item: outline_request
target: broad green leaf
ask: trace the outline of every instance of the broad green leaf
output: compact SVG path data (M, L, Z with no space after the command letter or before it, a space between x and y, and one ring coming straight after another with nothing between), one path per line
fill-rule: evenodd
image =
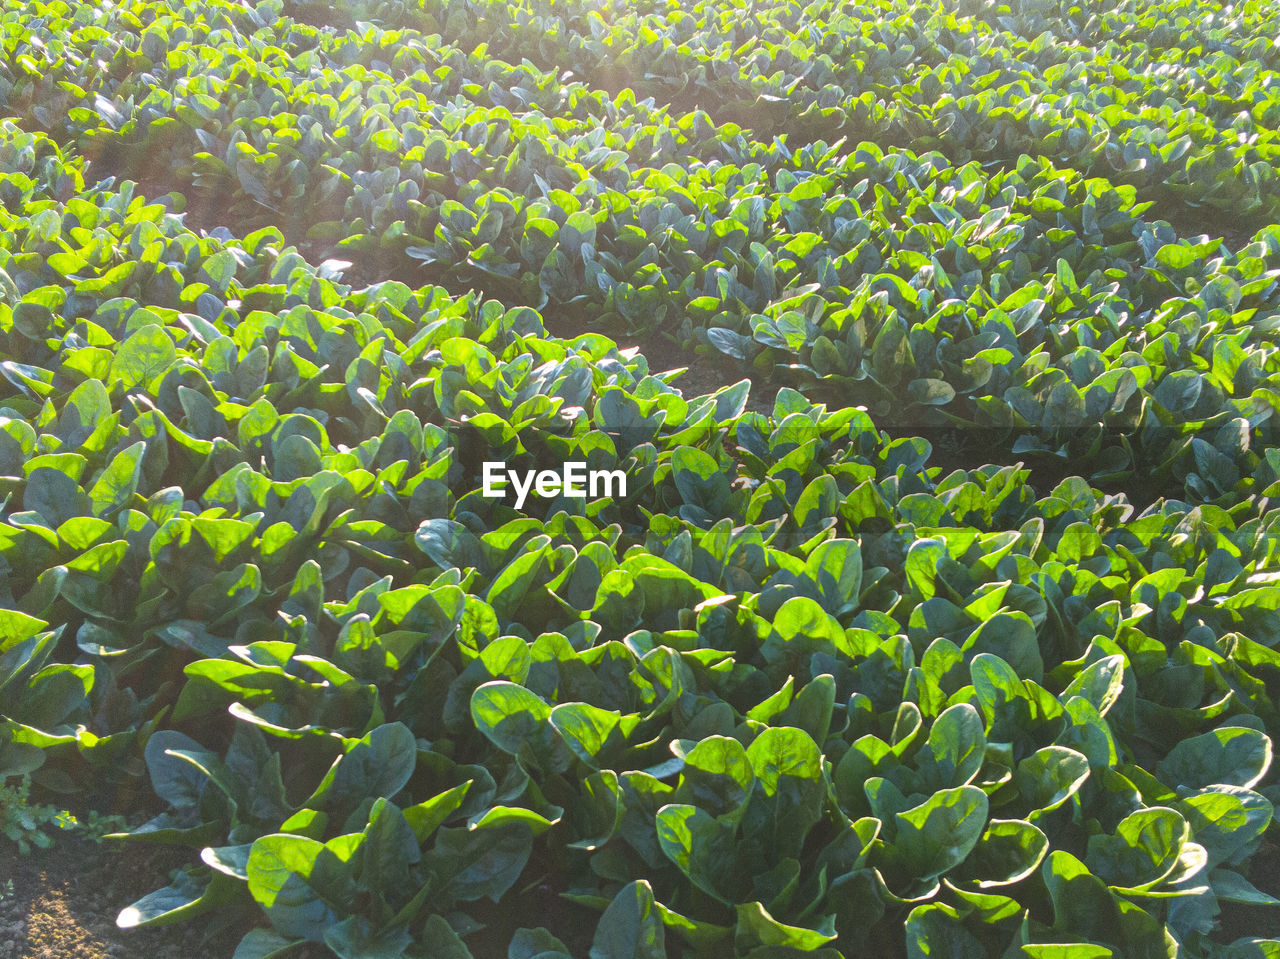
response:
M607 711L586 703L562 703L551 709L549 716L550 723L560 734L564 741L579 759L594 769L598 769L605 753L625 737L627 728L634 726L634 717L621 717L617 711Z
M231 959L275 959L284 955L306 940L285 938L273 930L257 928L251 930L243 936L238 945Z
M1074 795L1089 777L1090 769L1087 758L1075 750L1061 746L1054 745L1042 748L1020 762L1014 772L1014 784L1020 793L1033 821L1048 812L1059 807Z
M1155 768L1156 775L1167 784L1197 789L1217 784L1233 785L1248 788L1254 786L1266 775L1272 760L1272 743L1268 736L1252 728L1227 726L1179 742Z
M568 949L563 942L543 927L517 929L508 947L507 959L554 959L558 956L571 957Z
M417 744L413 733L401 723L392 723L377 727L357 742L337 761L304 806L338 812L334 815L345 815L366 798L392 798L398 794L413 774L417 759Z
M665 928L655 902L652 889L646 880L636 880L619 891L603 914L597 927L589 955L591 959L666 959Z
M424 861L425 865L441 878L440 894L462 901L472 901L486 897L497 903L519 878L530 855L533 839L529 826L521 822L504 822L462 829L441 828L437 831L435 845Z
M967 858L958 874L975 884L980 889L988 889L1021 881L1037 869L1048 853L1049 840L1041 830L1030 822L1018 820L992 819L978 842Z
M746 750L738 740L721 736L712 736L702 740L684 756L684 764L676 794L677 801L695 806L717 817L740 817L756 780Z
M976 777L985 757L986 742L983 720L977 709L968 703L957 703L943 711L935 720L930 730L926 750L922 750L917 762L924 790L930 792L945 788L966 785Z
M915 907L908 916L905 930L908 959L945 956L951 959L983 959L987 954L985 948L965 927L958 913L951 907L941 903L936 903Z
M1119 823L1114 834L1094 836L1089 839L1086 863L1098 877L1112 886L1128 889L1146 889L1159 882L1171 873L1177 865L1190 831L1185 819L1175 810L1165 807L1153 807L1132 812Z
M942 875L962 862L981 838L986 825L988 798L979 788L968 785L938 792L921 804L895 815L898 833L894 848L894 858L901 868L908 870L912 879L926 881Z
M377 929L365 917L356 915L347 918L327 928L324 933L324 943L341 959L399 959L413 940L408 930L401 926ZM461 958L470 954L450 952L448 940L436 940L437 955Z
M254 899L266 910L274 928L284 936L321 942L328 928L337 922L341 903L330 902L319 880L324 868L317 864L327 849L324 844L309 838L286 834L274 834L261 837L254 842L247 864L248 888Z
M775 919L759 901L737 905L738 926L735 938L739 948L757 945L785 947L805 952L811 952L836 939L833 923L828 919L823 928L816 929L785 924Z
M109 377L109 386L119 384L126 390L137 388L147 389L161 377L177 359L177 351L171 338L161 326L147 325L137 330L118 347L111 362Z
M176 923L236 902L241 885L238 881L218 872L208 876L198 876L187 870L180 871L171 884L146 896L122 910L117 918L117 925L122 929L154 927Z
M745 889L751 877L742 874L738 867L740 857L733 826L717 819L705 810L686 804L667 804L656 812L655 822L659 844L662 851L699 889L727 905L735 900L739 891Z

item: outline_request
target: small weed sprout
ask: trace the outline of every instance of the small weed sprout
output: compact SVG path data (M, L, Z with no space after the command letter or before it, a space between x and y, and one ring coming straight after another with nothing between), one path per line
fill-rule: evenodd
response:
M91 811L82 820L66 809L60 810L51 805L34 804L30 803L30 778L24 776L15 783L0 784L0 832L17 845L20 854L27 855L34 849L47 849L53 845L54 839L45 827L54 826L63 831L75 831L85 839L100 844L104 836L124 829L127 825L124 817Z

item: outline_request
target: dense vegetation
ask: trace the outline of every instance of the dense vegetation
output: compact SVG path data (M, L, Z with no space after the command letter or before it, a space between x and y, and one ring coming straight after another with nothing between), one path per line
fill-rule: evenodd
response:
M1276 906L1273 740L1280 731L1280 229L1280 12L1262 2L1057 2L699 3L533 0L355 0L338 8L240 2L3 0L0 34L0 781L93 803L153 791L156 815L120 840L191 846L190 866L119 916L123 927L250 917L234 959L266 959L319 943L341 958L586 959L836 956L1257 959L1280 955L1280 941L1229 935ZM481 495L483 461L546 469L574 460L627 475L626 496L505 501ZM721 379L700 396L645 358L676 348ZM565 910L520 911L534 888L560 895ZM490 935L513 914L528 921L494 952Z

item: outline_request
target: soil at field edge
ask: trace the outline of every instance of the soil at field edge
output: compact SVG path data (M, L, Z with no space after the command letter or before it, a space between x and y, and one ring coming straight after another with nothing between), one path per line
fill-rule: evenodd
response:
M52 848L19 856L13 843L0 843L0 877L12 881L12 892L0 885L0 959L205 959L222 959L231 955L240 936L230 931L222 941L202 942L202 926L196 922L152 930L120 930L114 921L122 908L169 882L170 872L190 860L188 850L104 842L99 844L60 835Z

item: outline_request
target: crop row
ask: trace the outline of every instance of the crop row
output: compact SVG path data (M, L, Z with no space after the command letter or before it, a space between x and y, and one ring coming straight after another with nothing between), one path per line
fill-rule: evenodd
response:
M640 9L587 8L491 2L408 4L399 1L361 6L352 15L414 29L391 32L363 28L337 36L290 21L273 41L289 53L322 49L336 66L351 62L351 53L397 80L423 65L415 50L432 44L431 31L489 63L473 92L499 105L529 107L565 76L613 94L627 88L659 102L711 108L714 116L750 127L756 137L873 139L922 151L939 148L953 161L1012 162L1023 152L1143 189L1156 197L1267 221L1277 210L1273 172L1280 101L1267 78L1274 20L1256 16L1215 32L1210 63L1201 56L1203 23L1199 17L1154 48L1119 33L1126 14L1108 10L1105 25L1073 23L1068 10L1009 17L946 13L887 2L852 15L830 4ZM266 34L271 5L251 14L230 4L213 18L175 14L162 4L134 5L137 15L104 10L85 15L56 4L27 6L9 19L13 62L6 82L16 108L60 123L67 112L46 97L70 64L103 65L107 83L122 61L144 73L166 48L166 23L185 22L174 38L180 48L185 33L212 35L215 45L236 37ZM28 25L55 31L87 22L108 26L112 32L80 31L65 49L27 46ZM535 67L534 94L502 61ZM67 78L89 99L110 92L73 75ZM1080 44L1083 29L1098 30L1099 43Z
M799 385L862 403L898 425L958 422L1005 430L1026 450L1061 457L1111 481L1140 470L1153 484L1210 501L1251 489L1274 409L1275 235L1267 232L1236 255L1147 223L1132 191L1024 159L1005 173L865 145L848 153L820 142L794 153L778 142L763 148L696 115L678 119L634 101L548 92L547 113L468 104L457 72L480 71L479 61L446 48L400 48L401 60L428 57L444 65L393 84L362 66L321 69L315 52L288 61L251 44L174 57L169 92L143 73L115 87L132 112L70 108L72 123L92 122L90 147L115 150L123 171L167 170L164 182L194 197L218 197L244 230L277 222L318 242L458 288L477 286L502 299L644 328L660 326ZM61 252L52 273L76 276L91 265L73 249L27 243L30 254Z
M1039 497L1015 467L939 473L923 440L889 440L856 408L832 412L784 389L769 413L747 412L747 383L690 398L599 334L551 338L536 312L386 282L355 291L305 262L270 228L241 240L193 236L176 216L109 183L90 187L50 140L3 127L4 179L1 471L7 499L0 530L6 597L0 653L5 735L0 771L63 789L130 778L138 752L165 811L128 838L198 848L200 861L120 915L123 926L161 924L255 902L270 926L247 934L238 955L266 957L311 940L343 956L468 954L463 938L540 863L573 901L601 911L594 956L753 956L901 947L975 957L1014 948L1027 955L1164 955L1172 938L1186 956L1261 955L1248 941L1225 951L1212 940L1218 909L1271 900L1250 882L1250 862L1273 818L1272 740L1278 728L1274 565L1280 516L1256 494L1228 509L1170 501L1141 512L1074 479ZM482 459L538 467L577 457L631 477L626 498L533 502L524 512L478 494ZM551 931L518 931L512 955L572 955ZM59 273L64 256L96 267Z
M707 107L718 120L740 122L764 140L775 136L868 139L921 151L938 148L954 161L1011 162L1024 153L1142 188L1159 197L1265 222L1274 218L1280 199L1273 173L1280 102L1267 74L1276 65L1275 14L1256 4L1249 14L1223 24L1214 3L1186 3L1187 18L1162 6L1160 37L1155 40L1134 25L1153 18L1127 4L1114 6L1087 22L1065 4L1014 12L983 4L941 12L933 5L886 0L850 11L835 3L584 5L532 2L389 0L361 5L356 16L443 35L447 41L514 63L526 60L610 91L628 88L663 103Z

